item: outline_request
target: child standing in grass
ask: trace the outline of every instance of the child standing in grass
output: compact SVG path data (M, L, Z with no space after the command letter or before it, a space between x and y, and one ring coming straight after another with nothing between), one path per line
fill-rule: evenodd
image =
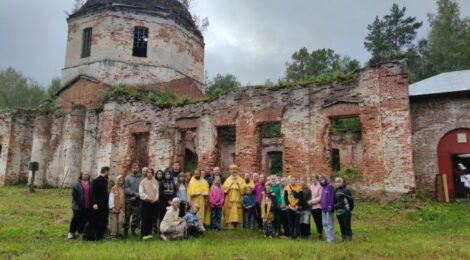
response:
M275 218L275 213L279 210L278 207L279 207L276 195L272 190L271 182L267 182L265 185L265 190L266 191L262 192L260 207L261 207L261 216L263 223L263 229L264 237L268 237L271 238L277 235L273 226L273 222Z
M123 227L125 215L125 202L124 179L124 175L119 175L116 179L116 184L111 190L109 197L110 219L109 221L110 223L109 227L111 236L116 238L124 235Z
M211 228L218 230L220 230L221 226L221 222L222 210L224 203L224 192L222 188L221 180L220 176L214 176L213 180L213 184L210 190L209 199L209 201L211 209Z
M246 186L245 190L245 194L243 197L242 204L244 212L244 228L250 229L254 227L255 215L256 198L252 191L253 191L251 187L250 186Z

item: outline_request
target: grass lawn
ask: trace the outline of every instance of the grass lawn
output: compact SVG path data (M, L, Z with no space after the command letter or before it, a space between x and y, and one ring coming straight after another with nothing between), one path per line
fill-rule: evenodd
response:
M121 258L144 259L314 259L342 259L346 258L361 259L401 258L430 259L443 258L470 259L470 205L468 201L445 204L427 202L424 209L404 212L400 210L400 203L384 206L369 202L358 202L353 215L354 242L345 244L338 242L332 245L312 240L300 241L290 241L275 239L263 239L261 232L243 230L214 232L210 231L201 239L178 242L167 242L155 240L145 242L134 240L123 241L113 240L98 242L66 241L66 236L71 215L70 204L70 190L66 190L63 196L58 196L58 189L39 190L31 195L24 186L0 188L0 259L16 258L33 259L111 259ZM338 237L338 226L335 221Z

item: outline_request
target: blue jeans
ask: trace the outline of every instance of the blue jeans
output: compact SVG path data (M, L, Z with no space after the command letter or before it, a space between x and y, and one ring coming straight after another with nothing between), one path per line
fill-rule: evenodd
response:
M244 228L250 229L254 228L255 222L255 208L248 208L250 209L245 208L244 211L244 222L243 224Z
M289 209L287 210L288 214L288 221L289 237L292 238L297 238L300 234L300 212L298 211L294 211Z
M326 212L322 211L322 219L323 227L326 237L328 243L333 243L335 239L334 220L334 212Z
M222 209L220 208L211 208L211 228L216 229L220 229L221 227L221 223Z

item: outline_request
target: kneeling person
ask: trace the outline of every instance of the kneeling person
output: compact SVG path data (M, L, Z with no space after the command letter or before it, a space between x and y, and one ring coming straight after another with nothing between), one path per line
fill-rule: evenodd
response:
M197 236L201 235L205 232L204 228L200 225L199 224L198 215L197 215L200 208L198 205L193 205L191 209L184 217L187 227L189 236Z
M187 236L187 227L186 223L183 218L180 218L179 215L180 200L176 197L171 201L171 205L168 207L165 215L160 225L161 237L164 240L170 240L185 239Z

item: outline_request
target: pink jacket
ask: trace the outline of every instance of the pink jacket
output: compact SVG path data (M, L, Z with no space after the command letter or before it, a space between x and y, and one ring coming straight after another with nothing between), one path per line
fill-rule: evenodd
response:
M213 208L222 208L224 203L224 193L222 187L218 187L214 185L210 188L209 199L210 207Z
M312 209L317 209L321 208L321 203L320 205L321 199L322 189L323 189L321 185L319 183L316 185L311 184L310 190L311 188L312 198L309 202L309 203L312 207Z

